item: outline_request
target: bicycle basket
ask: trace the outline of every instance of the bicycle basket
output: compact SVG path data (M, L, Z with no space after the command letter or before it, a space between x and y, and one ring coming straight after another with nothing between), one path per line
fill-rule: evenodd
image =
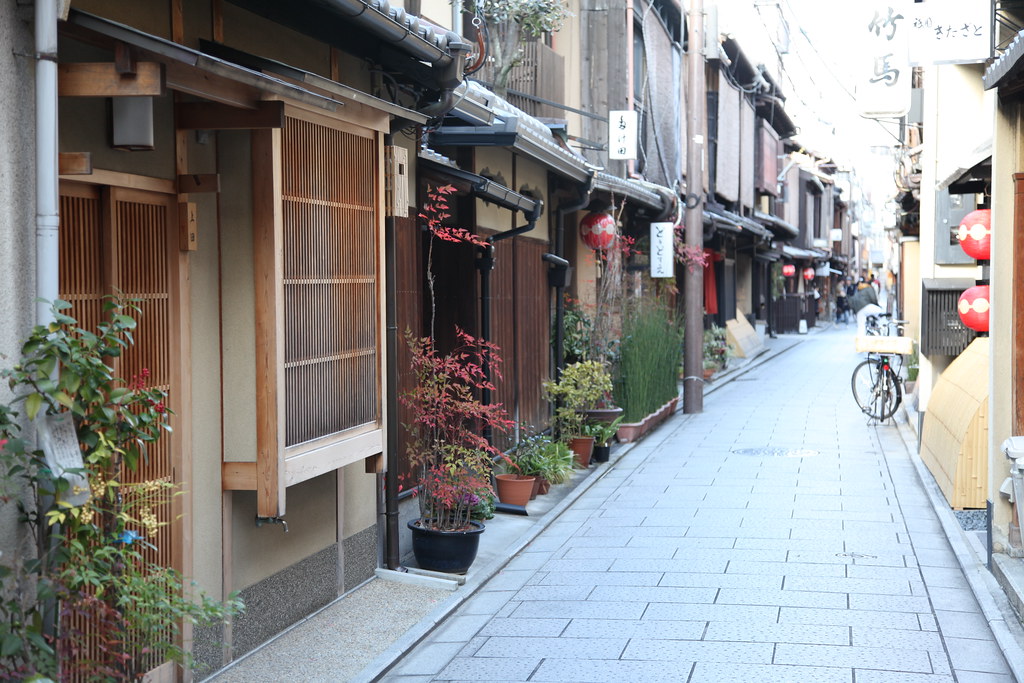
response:
M913 339L909 337L887 336L874 336L867 335L856 337L856 352L909 355L913 353Z

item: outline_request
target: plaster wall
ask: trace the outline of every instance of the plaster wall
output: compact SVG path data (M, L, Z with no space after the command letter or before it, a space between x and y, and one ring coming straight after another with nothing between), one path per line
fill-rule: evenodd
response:
M447 0L421 0L419 16L439 26L449 29L461 34L461 26L453 30L452 21L452 4Z
M561 102L570 108L581 109L581 88L569 87L573 84L580 83L586 85L583 81L582 61L579 57L583 52L582 40L581 11L579 0L571 0L568 4L571 14L566 20L562 29L553 36L552 47L560 55L564 57L565 83ZM570 134L584 136L583 119L581 115L565 110L562 114L566 119Z
M34 62L25 56L34 53L32 25L21 20L17 2L0 3L0 45L5 46L4 58L0 60L0 90L5 96L0 102L0 194L4 199L0 204L0 321L0 367L8 367L18 358L21 342L35 323L35 192L34 133L35 129ZM18 542L22 530L16 522L17 512L14 505L0 506L0 552L8 555ZM12 397L5 383L0 383L0 403L8 403Z
M921 158L922 172L920 200L920 278L980 278L980 268L973 266L953 266L937 264L935 260L935 248L938 231L948 231L948 225L938 225L935 191L936 184L953 171L958 163L964 161L979 142L976 137L965 138L964 131L976 130L989 131L989 125L978 126L978 121L992 121L991 111L985 101L987 96L982 90L980 72L975 66L944 65L926 69L925 78L923 116L924 146ZM925 411L933 388L942 370L951 362L949 358L921 355L918 389L919 410Z
M920 241L915 238L908 238L901 242L902 258L901 286L903 287L903 310L900 315L909 322L905 334L920 341L922 306L921 300L920 249Z
M1014 201L1013 173L1020 172L1024 148L1022 113L1020 104L1006 104L999 108L993 117L994 125L992 183L991 301L990 322L991 361L990 366L989 438L988 497L993 503L993 543L1005 544L1012 510L1007 497L997 491L1009 472L1008 462L1000 450L1001 443L1013 433L1013 355L1014 349L1013 292L1020 284L1013 251Z

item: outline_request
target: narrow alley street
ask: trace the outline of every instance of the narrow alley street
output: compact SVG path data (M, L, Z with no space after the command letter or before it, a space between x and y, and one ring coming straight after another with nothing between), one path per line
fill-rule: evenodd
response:
M852 327L824 330L708 395L703 415L678 415L627 454L484 587L383 677L388 681L668 681L707 682L820 681L856 683L1013 682L1013 675L959 566L896 426L869 426L850 396L850 374L859 357L854 351Z

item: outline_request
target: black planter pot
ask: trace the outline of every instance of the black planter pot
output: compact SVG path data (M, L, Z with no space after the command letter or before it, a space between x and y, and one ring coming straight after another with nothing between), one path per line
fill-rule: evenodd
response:
M610 455L610 446L606 445L603 446L595 445L592 454L592 458L595 462L604 463L609 461Z
M419 526L419 520L412 520L406 524L412 533L413 553L420 568L432 571L461 574L466 573L474 561L478 551L480 535L484 530L484 526L481 522L471 521L473 528L465 531L439 531Z

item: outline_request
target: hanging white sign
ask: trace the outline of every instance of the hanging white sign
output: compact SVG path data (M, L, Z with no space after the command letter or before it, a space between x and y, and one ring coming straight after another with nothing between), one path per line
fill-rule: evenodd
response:
M650 226L650 273L652 278L667 278L674 277L674 224L670 222L652 222Z
M912 3L907 0L874 0L857 5L853 29L861 44L856 60L857 65L855 86L858 110L862 116L870 118L898 118L904 116L909 110L911 102L911 70L908 50L910 27L912 20Z
M930 0L925 3L916 3L913 7L914 15L909 27L910 63L915 66L950 63L976 63L985 61L992 56L992 12L989 0Z
M632 110L611 110L609 114L609 135L608 150L610 159L633 160L637 158L638 125L637 112Z

